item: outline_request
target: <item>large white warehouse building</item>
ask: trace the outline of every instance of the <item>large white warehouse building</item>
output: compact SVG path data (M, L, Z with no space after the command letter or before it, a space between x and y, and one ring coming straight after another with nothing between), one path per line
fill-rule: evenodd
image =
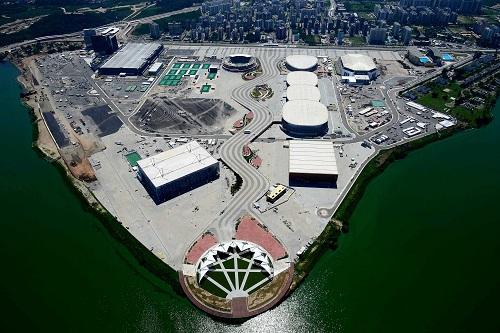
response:
M358 76L367 75L371 81L377 78L379 74L377 67L372 58L368 56L360 54L347 54L339 57L338 63L342 76Z
M297 140L291 140L289 147L289 185L296 186L304 185L309 186L313 183L317 186L332 187L336 186L338 175L338 171L333 142L329 141L319 141L309 140L305 141Z
M285 132L295 136L311 137L322 136L328 132L328 112L326 107L321 103L316 101L302 100L294 100L284 103L282 111L282 127Z
M202 147L195 141L190 142L175 148L141 160L137 162L138 170L138 177L153 200L158 204L182 194L207 183L219 177L219 162L214 158Z
M306 55L288 55L285 60L287 68L292 71L313 71L317 68L318 61L317 57Z
M301 71L294 71L296 72L291 72L287 74L286 80L288 86L299 85L304 85L317 86L318 84L318 79L317 75L311 72Z

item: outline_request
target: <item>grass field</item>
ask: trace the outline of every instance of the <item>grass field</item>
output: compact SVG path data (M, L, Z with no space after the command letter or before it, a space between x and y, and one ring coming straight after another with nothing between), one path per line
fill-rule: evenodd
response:
M445 104L454 101L450 98L456 98L459 96L461 89L458 83L454 82L445 86L434 84L430 84L429 87L431 90L428 94L422 95L418 97L417 102L423 105L433 109L437 111L444 112L448 108ZM450 91L448 92L442 91L446 89Z

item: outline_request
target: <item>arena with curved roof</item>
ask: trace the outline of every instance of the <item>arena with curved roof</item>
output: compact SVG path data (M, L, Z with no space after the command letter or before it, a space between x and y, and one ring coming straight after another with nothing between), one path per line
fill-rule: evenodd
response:
M321 97L320 91L317 87L309 85L293 85L287 88L286 95L287 101L300 100L306 100L319 102Z
M294 71L296 72L291 72L287 74L286 80L288 85L290 86L297 85L304 85L317 86L318 84L318 79L317 75L311 72L303 71Z
M379 74L377 67L372 58L368 56L360 54L347 54L339 57L339 65L341 69L341 75L344 76L366 75L371 79L369 80L374 80Z
M328 132L328 112L326 107L320 102L304 100L295 100L284 103L282 111L282 127L285 132L295 136L306 136L310 137L321 136Z
M256 58L250 55L246 54L233 54L228 56L223 60L222 67L226 70L236 72L244 72L251 71L257 68L258 64Z
M286 65L289 70L296 71L312 71L316 69L318 62L318 61L317 57L306 55L290 55L285 58Z

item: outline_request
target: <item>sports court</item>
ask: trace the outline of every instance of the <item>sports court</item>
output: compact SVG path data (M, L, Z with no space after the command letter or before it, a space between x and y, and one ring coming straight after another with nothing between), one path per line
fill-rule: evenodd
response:
M141 160L142 158L137 152L133 151L125 155L126 158L130 166L133 167L137 166L137 161Z
M211 87L211 85L206 84L202 86L200 90L202 94L203 93L208 93L210 91Z

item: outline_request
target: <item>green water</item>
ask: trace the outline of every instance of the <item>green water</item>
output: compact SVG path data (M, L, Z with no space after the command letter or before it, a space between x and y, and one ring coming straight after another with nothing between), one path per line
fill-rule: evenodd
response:
M0 276L0 331L63 332L282 332L498 332L500 328L500 240L500 214L498 208L500 184L500 121L496 120L486 128L466 132L428 146L393 164L369 186L350 223L350 232L342 237L338 250L325 254L304 284L278 307L241 325L230 325L217 322L197 310L185 299L177 295L171 287L142 268L126 249L109 235L98 220L85 209L58 171L31 149L31 125L28 113L19 100L19 88L15 80L16 71L10 64L0 64L0 129L3 154L0 171L3 176L0 197L3 213L0 225L0 258L2 265ZM500 102L495 112L500 112Z

